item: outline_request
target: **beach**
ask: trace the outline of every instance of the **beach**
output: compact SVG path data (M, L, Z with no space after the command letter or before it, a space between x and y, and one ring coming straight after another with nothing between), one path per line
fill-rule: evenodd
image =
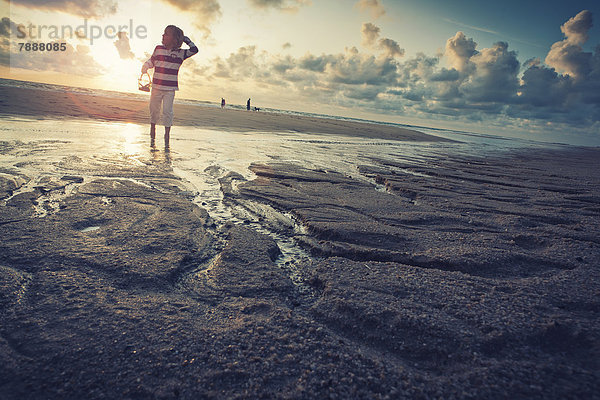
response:
M174 103L175 126L191 126L230 131L269 132L287 132L337 134L343 131L345 136L355 136L413 141L418 140L437 140L416 131L390 126L329 119L305 117L281 114L266 114L262 112L253 112L249 113L244 110L229 108L220 112L211 107ZM49 91L7 86L0 86L0 93L3 99L0 115L20 115L57 118L89 118L100 121L104 120L147 124L149 120L148 96L144 102L137 99L100 96L86 93Z
M438 398L600 398L600 198L599 149L490 139L462 142L392 125L178 104L169 147L164 146L159 126L156 149L149 147L147 103L139 100L2 85L0 113L0 399L42 399L351 398L355 399Z

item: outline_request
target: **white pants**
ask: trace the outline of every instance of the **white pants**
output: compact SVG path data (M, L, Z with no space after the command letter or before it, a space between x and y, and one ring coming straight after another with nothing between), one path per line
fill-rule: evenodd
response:
M151 123L156 124L158 123L160 115L161 105L162 103L162 121L164 126L168 127L172 126L174 113L173 112L173 105L175 93L175 90L164 90L152 88L150 99L150 117Z

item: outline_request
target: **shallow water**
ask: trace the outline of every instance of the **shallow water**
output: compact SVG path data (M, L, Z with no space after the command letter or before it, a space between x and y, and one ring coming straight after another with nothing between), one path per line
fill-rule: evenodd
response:
M148 126L131 123L41 119L1 118L0 123L0 168L18 171L32 179L21 191L31 190L42 180L52 176L61 177L64 173L58 164L72 156L108 164L116 159L133 165L162 164L184 180L187 189L184 194L207 211L218 227L227 223L244 224L259 232L270 235L278 244L282 252L277 264L292 271L294 264L309 257L286 232L299 232L304 228L290 215L282 214L266 205L250 202L243 208L224 202L219 179L233 172L248 180L254 179L254 175L248 167L253 163L276 162L292 163L306 168L338 172L358 180L372 184L374 190L385 191L385 187L359 172L358 166L379 167L389 161L409 166L429 164L429 160L451 157L495 156L515 149L548 147L552 145L520 140L508 140L491 136L455 133L452 138L463 142L425 142L419 143L316 134L257 132L230 132L201 129L194 127L174 127L171 136L170 149L165 149L160 128L157 134L157 150L149 147ZM409 169L387 164L385 168L399 174L419 174ZM69 185L66 195L76 186L76 182ZM40 207L39 217L45 216L44 207ZM84 182L91 180L91 176L83 176ZM98 171L93 171L93 176L98 177Z

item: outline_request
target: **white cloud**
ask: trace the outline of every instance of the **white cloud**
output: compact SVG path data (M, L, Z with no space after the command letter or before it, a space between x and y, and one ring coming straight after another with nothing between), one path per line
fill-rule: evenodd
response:
M592 57L592 53L584 52L580 45L570 43L567 39L553 44L550 51L545 59L545 63L560 72L565 73L573 77L578 78L586 76L590 71L590 65Z
M368 12L371 14L372 18L376 19L381 17L386 14L385 9L379 0L360 0L354 5L362 11Z
M218 0L203 0L199 1L195 0L162 0L185 12L190 12L195 15L196 27L203 31L205 36L210 35L210 27L222 14L220 5Z
M577 79L581 79L591 72L592 53L584 52L581 46L588 40L588 32L592 25L592 16L591 12L584 10L579 13L561 26L561 30L565 35L565 39L553 44L545 60L546 64L554 68L558 71L568 74Z
M447 40L444 54L447 58L450 65L459 71L466 71L471 57L477 53L476 48L477 44L471 39L467 39L464 33L459 31L455 36Z
M592 13L587 10L583 10L575 16L569 19L566 23L561 26L561 31L566 35L566 40L573 44L581 44L585 43L588 39L588 32L592 26Z
M300 7L312 5L312 0L248 0L248 3L255 8L265 10L270 9L274 9L286 12L294 13L299 11Z

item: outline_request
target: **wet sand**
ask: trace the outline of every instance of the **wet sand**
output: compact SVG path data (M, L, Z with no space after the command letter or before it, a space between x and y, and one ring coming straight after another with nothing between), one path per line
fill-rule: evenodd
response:
M103 153L91 143L100 133L81 135L81 144L69 137L56 140L44 128L19 141L5 133L0 143L0 395L6 399L78 398L425 398L597 398L600 391L600 269L600 199L599 150L578 148L517 150L491 156L469 155L460 145L437 143L395 147L369 139L348 144L331 136L289 137L259 159L241 133L228 143L246 147L247 152L224 154L210 163L211 142L219 137L179 131L169 151L150 152L141 131L133 135L132 143L115 141ZM191 187L199 175L213 178L220 196L210 200L209 191ZM236 154L251 164L248 171L229 169ZM300 248L290 254L282 237ZM226 211L219 217L213 200Z
M342 131L344 135L408 141L444 141L444 139L428 135L412 130L391 126L300 116L228 109L224 110L206 106L182 104L175 103L174 108L174 126L191 126L230 131L271 132L286 132L338 134ZM87 94L61 92L24 88L0 86L0 115L11 116L16 115L72 119L77 118L89 118L100 121L116 121L149 124L148 102L125 98L112 98Z

